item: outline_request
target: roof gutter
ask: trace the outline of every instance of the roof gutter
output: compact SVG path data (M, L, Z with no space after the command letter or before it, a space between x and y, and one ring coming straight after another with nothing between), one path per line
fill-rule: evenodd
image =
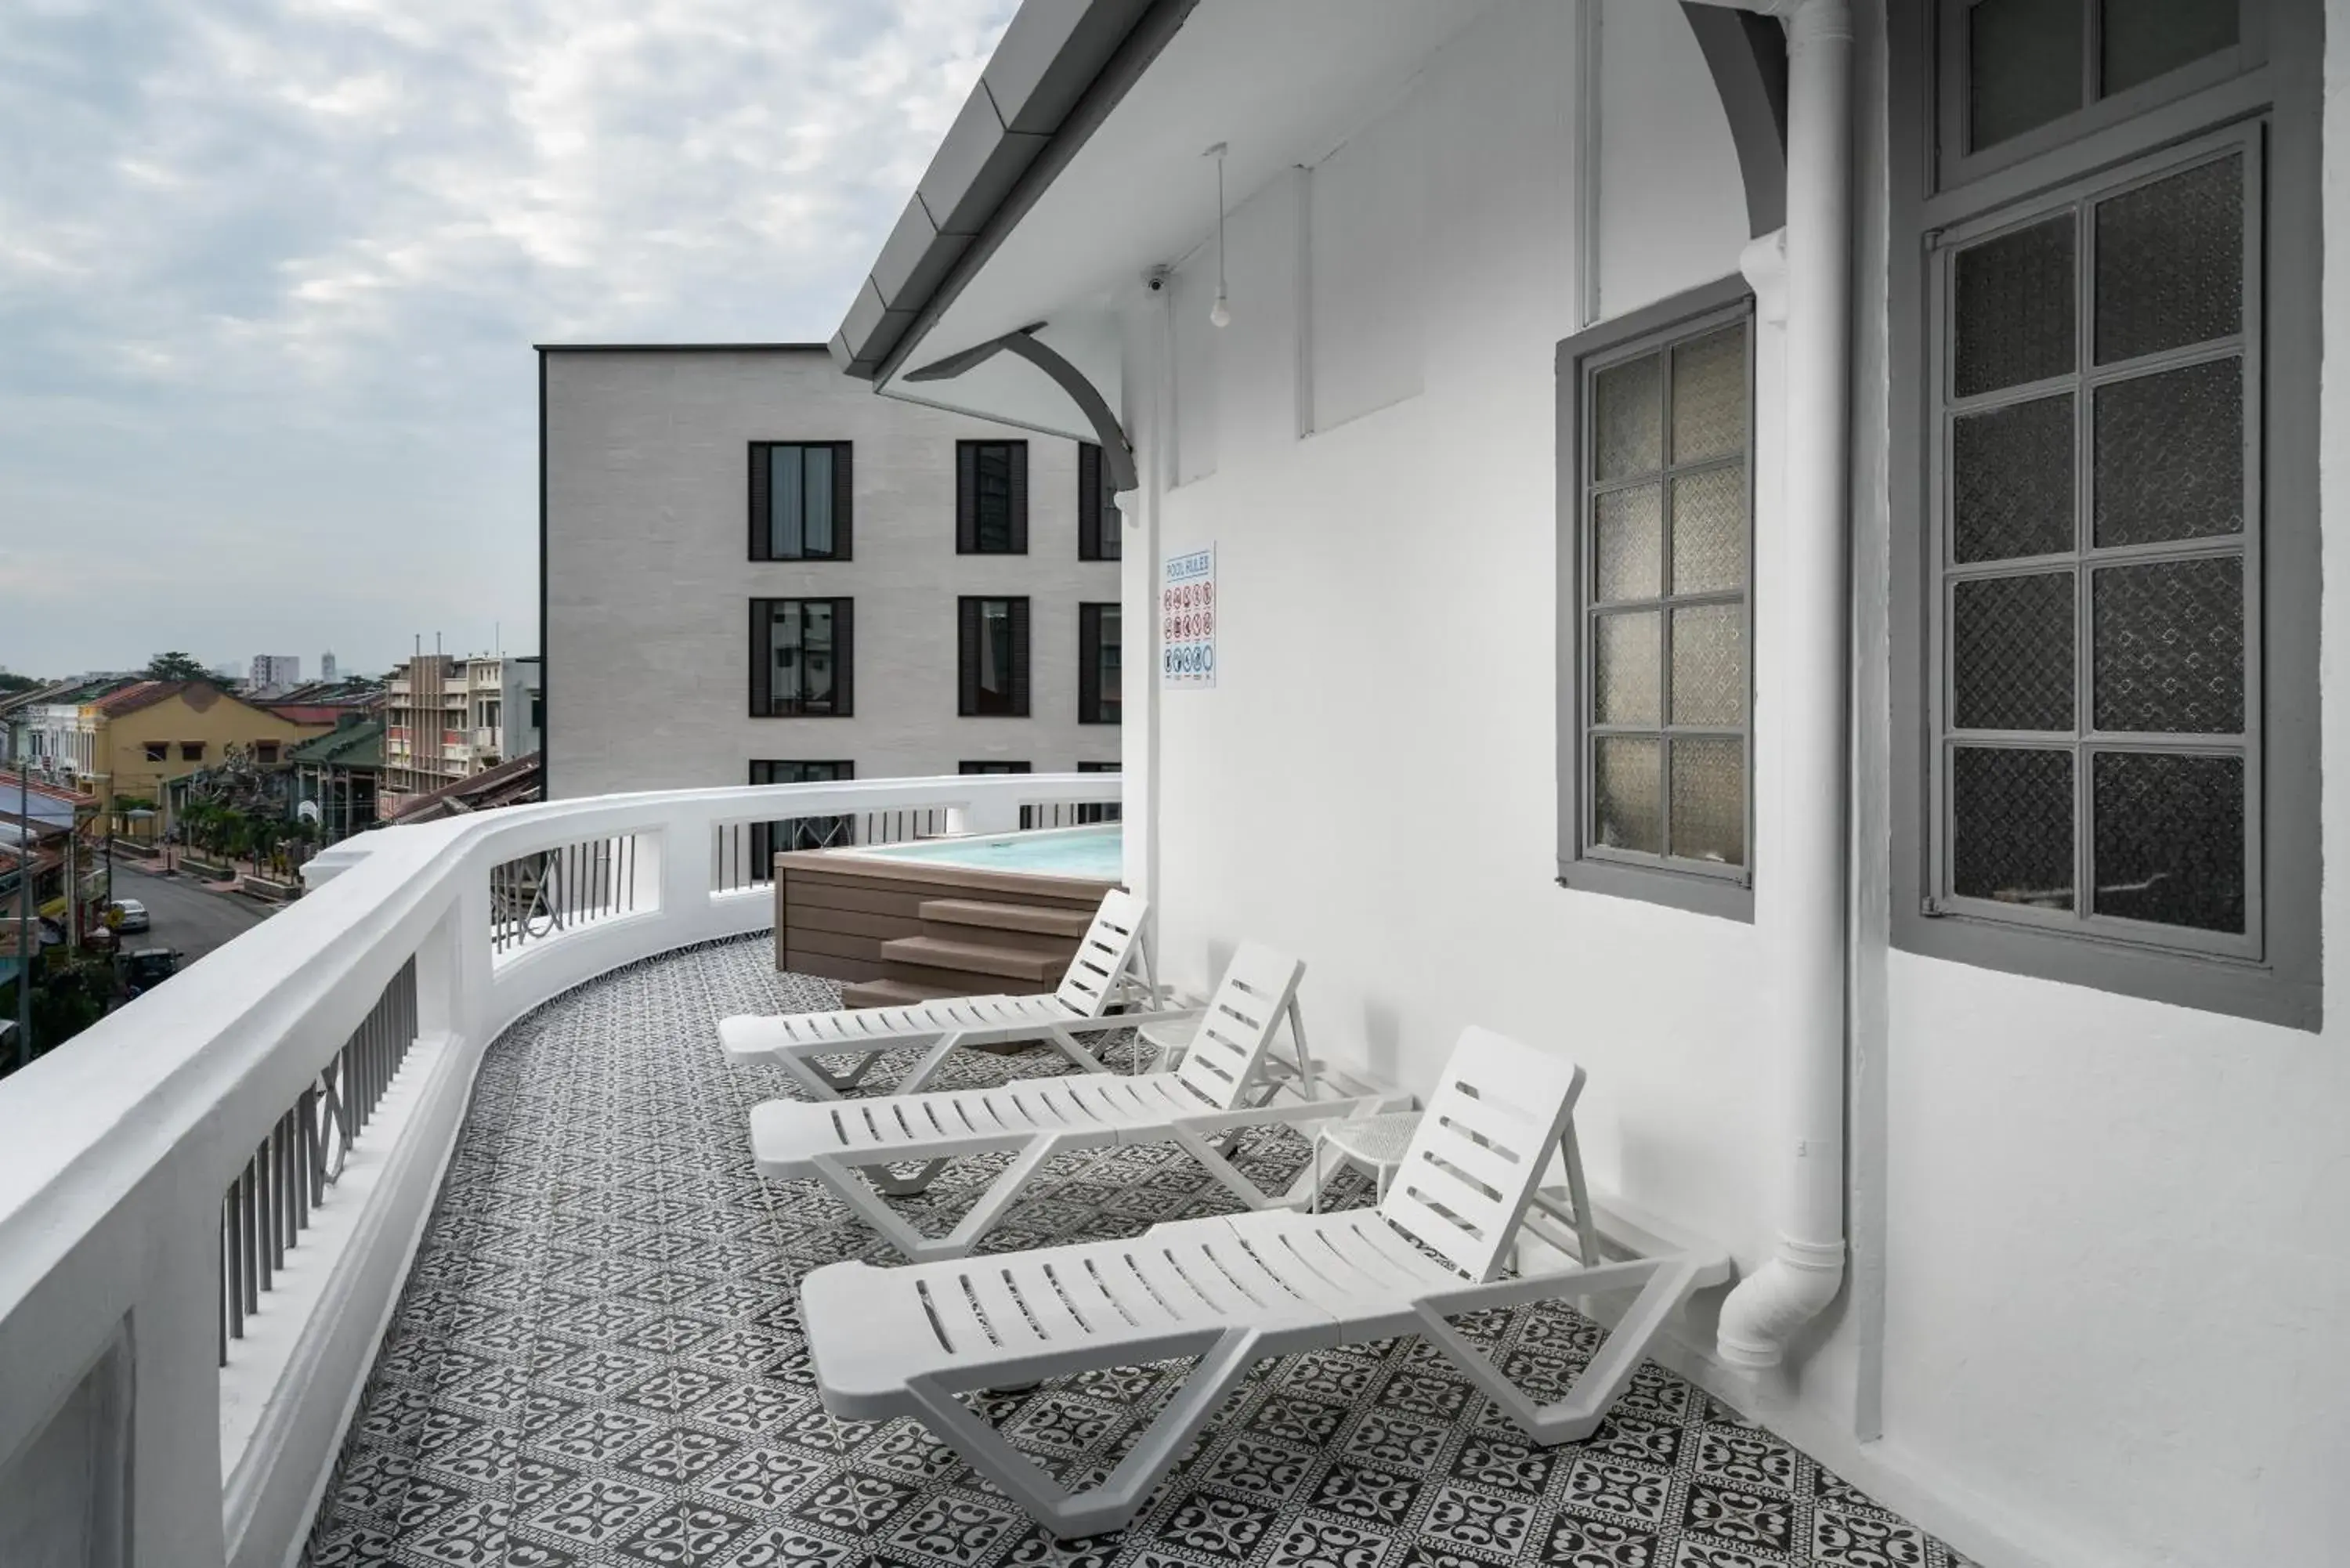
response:
M829 348L836 362L847 375L877 382L890 377L1180 29L1198 0L1025 0L892 231Z

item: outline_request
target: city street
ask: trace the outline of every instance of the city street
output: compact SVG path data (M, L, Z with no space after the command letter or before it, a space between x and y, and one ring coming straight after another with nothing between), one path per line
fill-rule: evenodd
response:
M149 931L124 933L123 948L170 947L182 953L182 965L192 962L267 917L267 908L242 896L212 893L201 883L187 878L155 875L118 858L115 868L114 897L136 900L147 906L152 923Z

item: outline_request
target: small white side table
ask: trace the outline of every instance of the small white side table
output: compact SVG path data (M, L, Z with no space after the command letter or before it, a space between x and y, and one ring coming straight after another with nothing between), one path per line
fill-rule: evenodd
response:
M1314 1181L1310 1211L1318 1212L1324 1180L1324 1146L1336 1149L1343 1161L1349 1160L1370 1168L1374 1174L1378 1199L1383 1201L1389 1181L1400 1164L1423 1114L1415 1110L1326 1123L1315 1134L1312 1151Z

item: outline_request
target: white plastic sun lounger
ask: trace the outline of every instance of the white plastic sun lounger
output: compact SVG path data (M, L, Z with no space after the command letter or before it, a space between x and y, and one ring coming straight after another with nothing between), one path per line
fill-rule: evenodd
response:
M1093 1071L974 1090L901 1095L827 1103L771 1100L753 1108L750 1137L759 1170L772 1179L814 1179L826 1185L910 1260L957 1258L970 1252L1045 1163L1059 1153L1173 1141L1253 1209L1301 1204L1312 1195L1310 1169L1282 1195L1267 1194L1231 1164L1219 1144L1240 1127L1276 1122L1314 1125L1409 1105L1403 1097L1378 1095L1313 1100L1300 1043L1298 1068L1276 1074L1269 1061L1274 1035L1291 1012L1303 963L1248 943L1232 960L1179 1071L1126 1076L1079 1055ZM949 1159L1010 1149L1017 1155L948 1235L926 1237L881 1200L922 1190ZM913 1176L894 1177L887 1167L920 1162Z
M815 1099L832 1100L858 1086L884 1054L929 1046L917 1065L892 1086L900 1093L921 1089L957 1046L1043 1040L1085 1066L1096 1064L1078 1037L1194 1015L1191 1012L1110 1013L1140 960L1147 901L1119 888L1107 893L1057 991L1046 993L948 998L918 1003L799 1014L729 1016L719 1023L720 1042L732 1058L781 1066ZM860 1057L852 1068L838 1073L825 1066L819 1057Z
M1463 1035L1389 1192L1378 1208L1334 1214L1253 1213L1162 1225L1134 1241L1081 1244L975 1260L879 1270L853 1261L814 1271L801 1287L805 1330L825 1407L841 1419L920 1419L1056 1536L1077 1537L1126 1525L1253 1365L1265 1358L1418 1332L1465 1373L1534 1441L1550 1444L1588 1437L1625 1387L1659 1326L1693 1290L1728 1278L1728 1258L1703 1246L1605 1262L1572 1133L1571 1109L1584 1080L1579 1068L1499 1035L1473 1028ZM1191 1377L1098 1488L1073 1497L957 1396L1087 1371L1197 1356ZM1639 1293L1565 1397L1546 1405L1526 1398L1447 1319L1485 1310L1627 1290ZM1496 1277L1523 1225L1582 1262L1507 1279ZM1570 1201L1564 1206L1537 1189L1555 1147L1565 1156ZM1572 1234L1527 1211L1530 1204L1571 1222Z

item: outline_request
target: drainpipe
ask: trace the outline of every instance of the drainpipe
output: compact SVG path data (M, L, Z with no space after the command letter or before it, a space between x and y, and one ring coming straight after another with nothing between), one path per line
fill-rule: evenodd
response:
M1775 1245L1771 1257L1735 1288L1721 1308L1716 1351L1726 1363L1754 1370L1778 1366L1790 1338L1839 1293L1845 1264L1843 1139L1847 1050L1849 756L1849 363L1851 302L1850 101L1854 37L1851 0L1730 0L1739 8L1779 16L1788 29L1790 57L1786 226L1783 234L1786 317L1783 635L1777 713L1781 839L1757 888L1757 919L1773 981L1768 1013L1771 1074L1783 1097L1773 1115ZM1769 236L1748 248L1749 271L1777 270Z

